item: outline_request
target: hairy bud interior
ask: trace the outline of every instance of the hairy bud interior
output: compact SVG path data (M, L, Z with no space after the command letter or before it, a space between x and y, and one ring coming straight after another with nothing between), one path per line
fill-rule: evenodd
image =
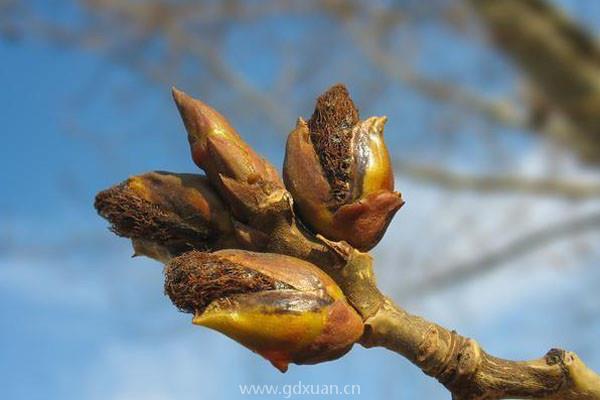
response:
M290 285L254 270L235 264L220 256L208 253L196 251L191 251L171 260L165 269L165 293L181 311L190 313L201 312L214 300L226 298L234 295L283 289L294 289Z
M359 121L359 113L344 85L338 84L329 89L317 99L316 107L308 123L311 139L319 158L322 167L331 187L331 193L336 206L347 202L352 194L351 184L352 180L352 129Z
M120 184L97 194L95 201L95 207L100 215L111 222L111 230L119 236L135 239L140 238L166 247L172 255L177 255L192 249L206 249L210 238L210 230L200 224L191 225L176 214L142 198L125 184Z

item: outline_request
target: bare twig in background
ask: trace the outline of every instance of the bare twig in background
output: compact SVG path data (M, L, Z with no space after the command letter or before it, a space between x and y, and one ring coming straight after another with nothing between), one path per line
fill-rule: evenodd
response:
M567 17L550 2L543 0L509 0L505 1L483 0L469 0L489 29L496 43L511 56L543 95L548 103L565 114L578 129L571 130L565 135L560 135L560 139L574 149L582 159L593 162L600 162L600 48L595 38Z
M419 93L435 101L446 102L459 106L469 112L479 113L493 122L515 127L523 127L523 116L512 103L506 100L489 99L481 95L455 85L449 82L432 79L420 74L406 61L401 61L379 46L375 34L351 21L343 20L344 26L369 59L393 80L399 82L413 89Z
M551 137L560 138L578 134L572 124L560 118L548 121L540 121L535 114L535 104L530 104L531 110L524 109L509 99L493 98L446 81L438 80L421 74L411 66L409 61L399 59L383 48L378 44L381 34L382 16L373 16L368 26L351 20L351 14L332 8L333 14L339 17L342 24L370 61L389 77L392 82L397 82L410 88L433 101L446 103L457 106L464 112L478 115L488 121L506 128L545 132ZM385 15L386 22L391 17Z
M415 69L405 55L401 58L393 55L380 45L381 39L389 38L392 28L411 20L411 6L403 5L380 9L359 2L319 1L298 2L294 1L268 2L250 6L242 3L222 4L153 2L149 3L107 0L83 1L77 3L90 14L91 22L85 27L66 29L55 22L45 21L22 10L12 20L8 11L3 12L11 23L6 25L22 34L37 32L61 42L69 41L87 47L102 49L111 58L129 64L152 80L167 83L173 82L173 75L178 73L173 67L182 63L188 56L206 72L194 78L195 83L189 86L204 85L212 79L240 94L247 101L258 105L263 115L272 120L275 128L283 132L288 131L291 117L282 105L273 100L273 96L257 87L237 70L224 61L222 50L222 37L227 33L222 29L235 20L248 21L271 17L279 13L300 14L326 12L339 22L366 56L366 60L385 73L390 82L409 87L433 101L456 105L468 113L474 113L495 124L505 127L530 131L537 130L554 137L575 137L580 134L569 124L539 125L531 114L509 99L498 99L449 82L426 76ZM553 28L566 44L562 47L593 48L592 42L586 34L549 7L537 5L531 9L544 9L542 21L549 20ZM169 52L161 63L157 59L146 60L145 49L161 38L165 38ZM440 18L449 19L444 13L451 13L438 3L429 5L433 9L439 7ZM489 10L484 1L475 1L479 8ZM550 53L542 64L553 65ZM103 33L112 31L121 33L116 38ZM554 76L548 78L550 82L562 81ZM596 113L592 111L589 119L593 123ZM590 146L583 144L584 151L592 151ZM420 13L419 7L414 6L413 13ZM595 75L590 71L590 80Z
M579 216L532 231L513 240L498 249L482 255L473 260L436 268L439 272L431 274L420 283L412 284L403 291L403 296L413 296L433 293L463 282L474 279L492 271L513 260L535 251L555 241L569 238L587 232L600 230L600 211L589 215Z
M592 181L586 182L579 182L567 179L549 178L528 178L516 175L474 175L462 174L434 166L416 164L404 161L396 161L394 165L397 173L414 179L418 181L436 185L451 190L469 190L487 193L505 192L560 197L568 199L580 200L592 198L600 198L600 184Z
M274 102L271 96L257 89L243 76L227 64L218 50L218 41L203 38L200 34L185 32L185 19L193 15L202 15L198 11L202 9L200 5L196 7L188 5L176 7L161 7L161 4L147 5L125 2L116 2L109 0L105 0L90 3L98 13L102 24L102 18L108 14L112 17L104 25L118 20L137 33L126 39L119 38L119 43L113 43L110 38L104 37L101 32L111 30L93 26L88 30L81 31L30 15L19 20L17 26L23 31L49 39L59 44L87 48L105 49L106 55L121 63L129 64L144 75L151 81L170 84L174 81L169 70L169 64L159 65L144 62L143 58L133 56L127 50L139 51L141 40L148 40L157 35L166 39L179 58L183 58L187 54L195 59L198 64L206 66L211 75L239 94L243 99L260 110L265 117L272 120L276 127L286 133L290 127L287 121L293 120L282 107Z

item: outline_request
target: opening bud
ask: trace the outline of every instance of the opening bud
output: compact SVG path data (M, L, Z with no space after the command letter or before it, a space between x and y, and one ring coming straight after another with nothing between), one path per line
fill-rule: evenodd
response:
M152 172L132 177L120 184L98 193L95 202L95 207L100 215L111 223L111 230L118 235L132 239L135 255L145 255L163 262L167 261L172 257L194 249L212 250L232 246L235 242L230 213L210 185L206 177L192 174L178 174L167 172Z
M331 278L315 266L299 259L277 254L251 252L240 250L222 250L212 253L192 251L175 258L165 267L165 292L181 311L194 313L193 323L219 331L267 359L282 372L286 371L289 363L312 364L338 358L347 352L362 334L363 326L360 316L346 301L340 289Z
M288 137L283 175L286 187L291 192L301 218L315 233L319 233L331 240L339 241L343 240L362 251L366 251L378 244L394 215L404 203L399 193L394 191L393 171L383 134L386 117L371 117L364 121L360 121L358 111L344 85L335 85L318 98L314 112L308 123L300 118L296 127Z

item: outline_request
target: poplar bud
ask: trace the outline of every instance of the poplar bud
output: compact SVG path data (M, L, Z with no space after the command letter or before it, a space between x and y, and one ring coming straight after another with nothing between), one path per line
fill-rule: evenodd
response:
M230 205L235 216L242 221L246 221L250 216L254 215L273 197L281 197L285 191L284 186L275 168L267 161L261 157L246 143L242 139L224 116L208 105L187 95L183 92L173 88L173 96L187 131L193 161L204 170L211 181Z
M193 249L218 249L234 245L233 228L229 212L204 176L189 174L178 174L166 172L151 172L141 175L132 177L120 184L99 193L96 197L95 206L99 214L110 222L112 231L119 235L132 239L135 255L145 255L163 262L167 261L172 257Z
M194 314L193 323L219 331L267 359L282 372L286 371L289 363L310 364L336 359L345 354L360 337L363 329L362 321L357 313L347 302L340 289L331 278L314 265L296 258L278 254L249 252L241 250L223 250L212 253L192 251L175 258L166 266L165 292L180 310Z
M318 98L314 112L308 123L300 117L296 127L288 137L283 175L286 187L290 191L303 222L314 231L331 240L339 241L343 240L360 250L366 251L374 247L382 237L395 213L404 203L399 192L394 192L393 170L383 136L386 117L371 117L363 121L359 120L358 112L344 85L335 85Z

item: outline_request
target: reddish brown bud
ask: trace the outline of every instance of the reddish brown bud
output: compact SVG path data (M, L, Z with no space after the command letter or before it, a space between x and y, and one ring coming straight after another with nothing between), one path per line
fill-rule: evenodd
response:
M301 218L315 233L319 233L331 240L344 240L360 250L369 250L379 242L395 213L404 203L399 193L395 192L392 167L383 137L383 130L387 117L372 117L360 122L357 110L344 85L335 85L318 98L314 113L308 123L300 119L288 138L284 168L284 182L293 197Z
M283 184L274 167L267 161L254 152L252 148L244 142L235 130L221 114L206 104L174 88L173 95L187 131L193 160L201 168L205 171L212 183L216 185L220 193L229 203L235 216L241 220L245 220L263 207L273 193L284 190Z
M210 186L206 177L190 174L177 174L166 172L152 172L142 175L132 177L120 184L99 193L96 197L95 206L99 214L110 222L115 233L132 239L136 255L145 255L165 262L171 257L193 249L217 249L231 246L235 242L230 214L218 196Z

